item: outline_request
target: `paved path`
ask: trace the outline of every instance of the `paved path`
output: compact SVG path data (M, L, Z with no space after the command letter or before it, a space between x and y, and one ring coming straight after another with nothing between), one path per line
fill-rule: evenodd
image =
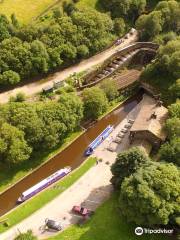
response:
M34 234L38 236L38 239L43 239L53 235L54 233L47 231L43 232L41 227L43 226L45 218L48 217L61 222L64 228L65 228L72 224L77 223L79 218L71 213L71 209L73 205L78 205L80 204L94 210L107 199L110 195L112 191L112 187L110 183L111 176L110 166L115 160L117 153L129 147L128 133L121 144L116 144L111 141L117 136L117 135L121 130L127 122L129 118L133 119L136 117L138 110L138 106L136 106L128 115L115 129L111 134L95 151L94 155L104 160L97 165L93 167L86 173L75 183L67 190L61 194L56 198L30 216L26 219L21 222L4 233L0 235L0 240L12 240L18 233L18 229L23 232L29 229L33 230ZM115 150L117 152L111 152L106 149L110 144L114 144ZM53 192L53 186L52 189Z
M23 92L26 96L30 96L37 93L42 91L42 88L46 87L50 84L51 84L56 80L60 81L65 79L75 72L78 73L89 69L94 66L103 62L111 56L119 49L123 48L134 42L138 40L137 32L136 32L132 35L130 35L128 39L124 39L124 42L122 43L118 46L114 47L114 46L90 58L82 61L80 63L66 69L62 71L60 71L50 75L45 79L40 80L14 89L0 94L0 103L4 103L8 102L10 96L14 96L19 92Z

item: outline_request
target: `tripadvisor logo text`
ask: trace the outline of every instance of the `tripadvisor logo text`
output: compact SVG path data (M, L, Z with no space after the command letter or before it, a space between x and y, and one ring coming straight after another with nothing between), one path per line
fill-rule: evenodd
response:
M136 227L135 230L135 234L141 236L139 235L146 234L172 234L174 230L172 229L167 229L163 228L153 229L148 228Z

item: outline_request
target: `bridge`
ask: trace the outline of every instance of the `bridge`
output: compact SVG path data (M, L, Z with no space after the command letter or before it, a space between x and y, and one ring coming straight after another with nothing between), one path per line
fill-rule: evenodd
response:
M98 69L92 72L85 76L84 80L84 84L82 86L79 82L77 87L79 90L83 90L84 88L91 87L99 83L103 80L108 77L111 77L116 71L125 66L134 58L137 54L142 53L139 61L142 65L143 64L147 55L152 59L155 55L159 47L159 45L151 42L137 42L117 51L111 57L104 61L103 65Z

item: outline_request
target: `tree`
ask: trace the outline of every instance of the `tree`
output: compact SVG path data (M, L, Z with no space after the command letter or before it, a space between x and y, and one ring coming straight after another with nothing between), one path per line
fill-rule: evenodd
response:
M77 9L74 3L71 2L67 3L69 2L64 2L63 5L63 10L68 14L66 15L71 15L73 12L74 11L78 10Z
M90 119L95 120L106 111L108 106L108 102L105 93L100 88L96 87L91 87L93 88L88 88L83 91L84 110L84 115L86 119Z
M180 167L180 138L173 138L171 141L166 143L161 146L159 154L160 154L160 158L162 161L171 162L175 164Z
M155 36L154 41L156 43L160 45L164 45L168 43L169 41L176 40L177 36L177 34L175 32L171 31L170 32L162 33L159 35Z
M175 103L170 105L168 108L170 116L170 118L176 117L174 118L180 118L180 101L179 100Z
M6 71L1 74L3 75L0 75L0 83L6 85L10 84L13 85L18 84L16 83L20 82L20 78L19 74L11 70L7 71Z
M141 165L149 161L149 159L137 148L130 148L132 149L123 152L117 155L116 162L112 165L111 169L113 177L112 177L111 181L114 186L116 189L120 189L120 187L124 179L132 174L137 171L138 168L142 166Z
M63 15L61 10L58 8L54 8L53 11L53 16L56 20L57 19L61 17L63 16L61 15Z
M124 34L126 25L125 24L124 19L122 18L115 18L114 21L114 30L116 35L120 37Z
M11 14L11 20L14 27L17 28L19 27L19 23L17 19L15 14L13 14L15 13Z
M68 131L70 132L74 130L80 125L80 121L82 120L83 116L83 104L80 98L74 93L63 93L65 94L61 94L59 98L59 103L63 105L65 107L67 115L67 119L65 119L63 120L67 127L68 127Z
M7 121L12 125L16 127L25 133L25 138L29 145L34 148L37 149L39 148L43 140L44 135L44 131L45 125L38 115L37 111L36 106L35 104L23 103L12 103L7 106L8 107L3 107L6 108L2 114L7 116L8 116Z
M172 77L179 78L180 78L180 49L178 52L178 49L177 49L170 58L169 61L168 68L167 68L170 74L171 73L174 76Z
M21 80L25 80L48 72L57 68L57 67L70 65L81 59L93 54L102 49L115 39L115 36L113 26L113 22L108 14L102 13L90 8L76 8L75 4L69 3L65 3L64 6L69 15L56 9L55 8L50 17L48 17L48 21L44 21L43 18L32 26L25 26L19 27L15 15L11 15L12 25L4 15L0 15L0 83L9 85L11 84L15 84Z
M165 98L170 103L171 103L175 100L176 96L175 94L179 95L178 94L178 80L176 85L177 89L175 90L173 86L176 84L176 80L180 77L180 38L179 40L178 36L176 40L168 41L167 44L159 47L156 57L153 62L148 65L147 66L143 72L141 76L143 80L147 81L157 87L161 90L162 90L163 98ZM173 91L175 91L175 93L172 97ZM169 91L166 90L169 89Z
M0 128L0 160L5 162L11 165L13 164L17 164L28 159L29 159L30 155L32 150L31 149L28 145L24 138L24 133L16 128L17 127L11 126L11 125L7 123L3 123L1 127Z
M25 233L20 233L16 238L15 236L14 240L37 240L37 237L34 236L32 230L29 230Z
M129 13L131 17L131 18L133 21L134 22L138 17L140 15L145 11L146 5L146 0L132 0L131 3Z
M49 68L48 61L49 63L49 56L47 50L45 46L41 41L37 40L36 40L31 43L31 51L30 49L32 56L31 55L31 60L33 67L32 72L33 70L34 74L40 73L44 73L48 72Z
M82 44L83 45L78 46L77 49L77 53L81 60L82 57L83 58L87 57L89 54L89 50L87 46Z
M180 19L180 4L179 2L174 0L169 0L171 1L163 1L159 2L155 8L155 10L160 11L161 11L163 19L164 19L164 23L163 28L165 31L169 31L171 30L176 32L177 31L178 31Z
M131 2L133 1L129 0L110 0L112 1L106 0L100 0L100 2L104 9L108 11L111 11L112 16L114 17L118 17L125 16L128 12L130 10Z
M6 16L2 14L0 14L0 41L2 41L7 38L10 38L11 37L10 24Z
M113 30L113 22L109 16L107 14L101 13L93 9L86 8L82 8L82 10L78 11L74 11L72 15L71 16L72 21L75 26L77 26L77 35L76 39L81 43L85 44L88 48L90 53L92 54L104 48L107 44L111 42L114 38L112 34ZM78 34L82 33L84 35L83 36Z
M125 178L122 184L120 193L119 204L120 212L126 217L129 222L134 222L139 225L150 225L161 224L165 225L169 223L176 224L178 216L180 212L179 200L180 192L180 171L175 165L155 162L151 162L151 164L144 165L135 173L127 178Z
M113 79L107 79L105 80L101 83L100 88L105 92L106 96L110 102L111 101L113 100L119 95L118 90L117 82Z
M168 133L169 138L175 137L177 137L175 136L180 137L180 118L173 117L173 118L168 119L166 122L166 129Z
M172 99L177 100L175 99L180 98L180 79L177 79L175 83L169 88L169 90L171 93L171 95Z
M26 97L24 93L22 92L20 92L15 95L17 96L11 96L9 99L10 102L24 102L26 99Z
M157 35L162 32L163 21L162 17L162 13L159 11L154 11L147 15L141 15L136 22L136 26L137 28L141 33L142 38L145 39L152 39Z

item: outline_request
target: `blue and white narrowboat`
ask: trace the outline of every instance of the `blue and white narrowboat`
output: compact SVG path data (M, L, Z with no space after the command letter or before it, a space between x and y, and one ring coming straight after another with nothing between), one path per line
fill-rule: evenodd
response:
M23 192L19 198L18 197L17 203L21 203L25 201L38 193L44 189L57 181L65 176L69 173L71 172L71 167L66 167L62 169L61 169L45 179L41 181L35 185L28 189L24 192Z
M85 155L88 156L92 154L95 148L97 148L97 146L99 146L110 134L113 130L115 128L111 125L108 125L100 135L88 146L85 152Z

